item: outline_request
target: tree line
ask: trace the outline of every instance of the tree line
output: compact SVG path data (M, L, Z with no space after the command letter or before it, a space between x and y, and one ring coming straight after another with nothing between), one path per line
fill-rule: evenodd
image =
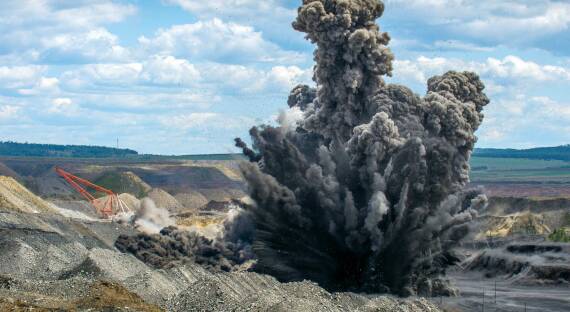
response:
M531 159L554 160L570 161L570 145L561 145L563 146L551 147L543 147L527 149L504 149L482 148L475 149L473 156L496 158L522 158Z
M62 145L44 144L20 143L7 141L9 142L0 142L0 156L27 157L47 157L70 158L98 158L135 156L139 153L129 149L121 149L98 146Z

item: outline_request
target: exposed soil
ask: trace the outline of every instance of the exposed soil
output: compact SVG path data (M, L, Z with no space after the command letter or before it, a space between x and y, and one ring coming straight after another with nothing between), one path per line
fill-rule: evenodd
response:
M131 255L118 252L112 244L118 235L133 231L113 223L103 222L92 222L49 215L2 212L0 216L0 299L0 308L9 311L28 311L32 308L39 311L82 311L90 309L97 311L322 311L433 311L440 311L436 306L422 299L396 299L383 296L362 296L355 294L331 294L313 283L306 282L283 284L271 277L249 272L237 273L210 273L197 265L190 263L167 269L152 269Z
M502 215L520 212L525 212L540 213L559 210L565 210L570 211L570 197L547 198L519 197L491 197L489 203L488 212L497 215Z
M10 209L0 206L0 311L231 311L440 311L436 306L423 299L397 299L380 295L363 296L349 293L331 293L308 281L286 284L281 283L272 277L250 272L213 273L194 263L185 263L165 269L153 269L130 254L124 254L115 249L115 242L120 235L135 236L137 231L131 227L101 220L82 217L82 212L74 211L77 215L65 215L48 211L41 213L30 213L20 209ZM12 196L29 195L27 190L12 179L5 178L19 191ZM216 223L205 219L195 223L191 226L216 227ZM43 201L32 200L30 204L43 205ZM38 211L39 207L33 207L32 211Z
M182 212L186 210L184 206L180 203L179 203L177 199L168 193L158 188L155 188L146 195L155 202L156 206L167 210L171 213L174 214Z
M570 184L566 183L539 183L523 182L519 183L505 182L487 182L483 183L472 183L475 185L481 185L485 187L485 193L490 197L516 197L520 198L529 197L545 197L549 198L568 197L570 193Z
M159 307L145 302L141 297L122 286L116 283L107 281L95 281L89 288L84 297L76 299L69 299L53 296L44 296L33 293L25 292L4 292L4 296L0 296L0 311L39 311L43 312L52 311L84 311L88 310L97 311L127 311L158 312L163 311ZM0 294L4 291L0 290Z
M55 213L55 210L52 205L32 193L11 177L0 176L0 207L6 210L25 212L48 212Z
M67 200L71 201L83 199L66 182L55 173L54 168L59 166L74 174L92 181L112 190L116 193L128 193L140 199L152 192L152 188L163 190L155 192L159 200L164 199L166 208L175 213L190 211L195 211L203 207L211 201L228 201L245 196L245 187L235 161L142 161L87 159L12 158L11 158L0 158L0 173L17 177L28 189L42 197L55 201ZM166 199L162 191L166 191L171 198Z
M517 213L505 216L487 216L483 217L479 220L483 225L483 229L479 234L478 239L484 239L488 237L503 237L520 234L527 235L547 235L551 233L551 228L547 225L543 216L539 214L525 213Z

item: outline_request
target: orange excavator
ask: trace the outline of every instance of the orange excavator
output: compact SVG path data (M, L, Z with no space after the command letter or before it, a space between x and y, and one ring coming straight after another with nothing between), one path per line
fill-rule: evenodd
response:
M57 174L66 180L68 184L84 197L95 209L99 215L106 219L112 219L117 213L122 213L126 214L132 210L119 198L119 196L110 190L97 185L85 179L76 176L56 166L55 170ZM84 188L89 188L107 195L101 198L96 198Z

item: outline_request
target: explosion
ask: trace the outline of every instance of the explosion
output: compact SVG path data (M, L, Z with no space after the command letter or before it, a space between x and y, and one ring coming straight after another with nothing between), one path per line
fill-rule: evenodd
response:
M175 266L188 261L197 263L212 271L231 271L246 265L254 256L251 250L251 241L254 233L250 218L247 213L241 211L237 208L232 208L222 225L222 229L214 239L207 238L195 232L182 230L173 225L162 228L159 233L144 231L135 236L122 235L117 238L115 245L120 252L130 253L142 261L156 268L166 268Z
M283 281L312 280L329 289L396 293L401 295L422 294L427 295L448 294L452 291L443 278L446 267L455 260L453 249L469 232L469 223L486 204L486 197L478 189L464 189L469 181L469 159L476 140L474 133L482 122L482 108L490 102L483 92L484 86L475 73L451 72L428 79L426 96L421 98L404 86L385 83L381 76L391 75L393 55L387 47L390 37L374 21L383 14L384 4L376 0L304 0L293 26L316 45L314 77L316 88L298 86L291 93L288 103L291 108L303 113L293 126L261 126L250 129L253 145L250 150L240 138L235 143L251 161L241 166L253 203L245 208L253 221L255 233L251 247L257 259L256 270L274 276Z
M450 72L427 81L427 95L421 98L406 87L385 83L381 76L391 75L393 55L387 47L390 38L374 21L383 14L384 6L377 0L304 0L292 27L307 34L307 39L316 44L315 89L305 85L294 87L288 100L290 110L279 117L280 127L260 126L251 129L253 148L237 137L236 144L250 161L241 165L252 202L244 205L245 211L230 213L218 237L211 239L172 227L163 228L159 234L143 234L119 237L115 244L120 251L132 253L138 258L156 267L163 267L190 260L214 270L230 271L255 258L255 271L272 275L282 281L313 280L329 290L349 290L371 292L389 292L401 295L451 295L455 292L444 278L446 267L458 260L453 249L470 233L470 223L486 205L487 199L479 189L466 189L469 179L469 159L476 141L475 133L482 121L482 108L490 102L483 92L484 86L475 73Z

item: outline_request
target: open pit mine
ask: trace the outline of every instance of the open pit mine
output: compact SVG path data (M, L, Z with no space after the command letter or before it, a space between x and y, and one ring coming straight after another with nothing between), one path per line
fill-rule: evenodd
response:
M0 179L0 311L11 311L463 311L485 310L485 294L494 282L495 311L523 308L517 294L539 297L541 292L551 298L535 301L550 311L564 311L570 303L561 286L570 283L570 249L566 243L546 241L552 232L542 215L510 210L508 215L487 214L488 199L483 188L469 185L469 162L477 140L475 133L483 121L483 109L490 102L476 73L453 71L428 79L426 95L420 97L405 86L386 83L383 77L391 75L394 56L388 47L391 38L376 22L384 14L384 4L377 0L303 0L293 27L315 45L314 86L300 85L292 90L277 124L251 127L251 147L238 137L235 142L246 157L224 161L81 160L1 158Z

